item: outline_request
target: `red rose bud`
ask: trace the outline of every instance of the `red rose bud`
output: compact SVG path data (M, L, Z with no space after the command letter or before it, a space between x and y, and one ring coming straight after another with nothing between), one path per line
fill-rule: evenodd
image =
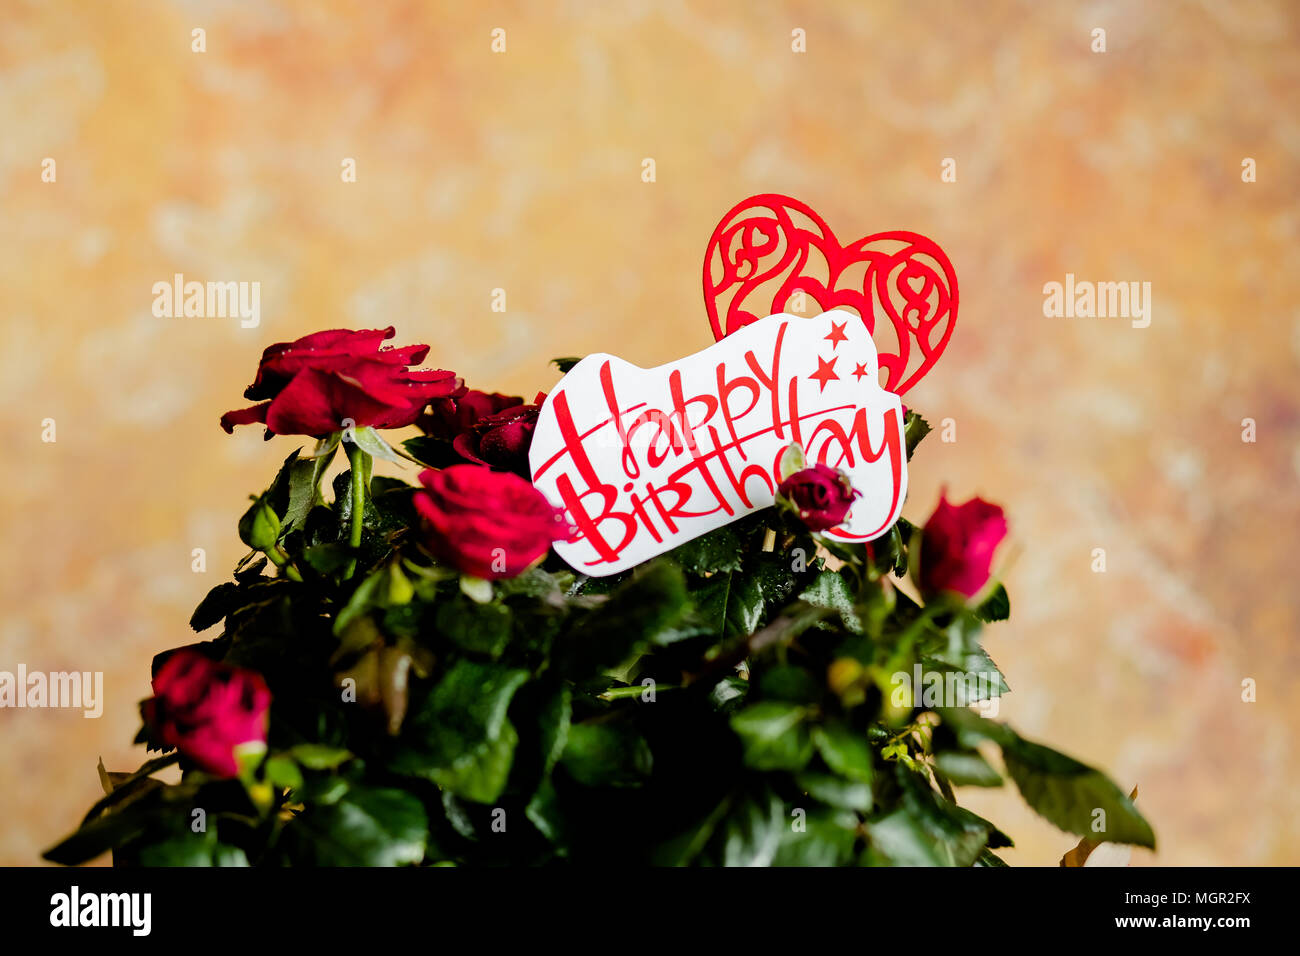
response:
M415 345L401 348L381 347L383 341L396 335L392 327L383 330L317 332L290 343L274 344L265 350L254 382L244 393L247 398L264 401L258 405L224 414L220 424L229 434L236 425L264 423L268 434L296 434L320 437L347 427L399 428L413 423L429 402L454 394L463 386L453 372L408 368L424 360L429 346Z
M942 493L939 505L923 528L917 585L926 597L947 592L959 594L968 599L977 596L989 582L991 564L995 549L1007 534L1007 525L1002 508L976 497L963 504L953 506Z
M414 494L414 505L429 532L425 541L435 556L466 574L490 580L517 576L545 555L552 541L566 539L570 532L561 510L554 507L532 484L512 473L495 471L476 465L457 465L441 470L426 470L418 476L425 489Z
M847 476L840 471L823 464L817 464L793 474L780 483L777 490L778 498L794 509L803 523L812 531L824 531L841 523L845 518L853 502L860 494L850 483Z
M155 696L143 704L144 717L161 743L174 747L203 770L217 777L228 778L238 776L239 770L236 749L252 745L265 746L271 694L261 676L255 672L215 662L197 651L183 647L165 660L152 683Z

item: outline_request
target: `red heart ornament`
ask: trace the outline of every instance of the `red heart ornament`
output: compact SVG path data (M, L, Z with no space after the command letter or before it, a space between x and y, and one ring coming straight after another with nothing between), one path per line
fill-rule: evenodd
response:
M762 194L741 201L720 221L709 241L703 268L704 295L711 326L717 339L770 314L784 311L791 297L802 291L825 311L844 307L857 313L877 344L880 368L886 372L885 388L901 396L926 374L941 355L953 331L959 306L956 274L941 247L922 235L903 231L880 232L842 246L823 219L807 205L784 195ZM880 342L877 317L886 315L894 334L893 341Z

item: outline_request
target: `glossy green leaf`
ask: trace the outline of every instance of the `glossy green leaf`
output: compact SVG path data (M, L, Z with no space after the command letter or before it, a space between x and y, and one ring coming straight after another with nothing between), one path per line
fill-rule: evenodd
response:
M1008 773L1017 785L1026 801L1035 811L1060 828L1069 832L1114 843L1126 843L1155 848L1155 837L1150 825L1120 788L1102 773L1074 759L1049 748L1015 737L1002 746L1003 758Z
M872 777L872 752L866 736L839 722L831 722L813 727L812 738L818 753L829 768L845 778L870 784Z
M428 821L423 805L415 796L402 790L390 788L352 788L340 799L332 804L311 806L286 828L285 837L298 860L318 866L394 866L416 864L423 860L427 839Z
M578 782L591 787L624 787L640 785L651 772L653 762L649 746L641 735L626 722L594 723L574 723L569 729L566 745L559 763Z
M743 746L743 758L746 765L758 770L798 770L803 768L812 757L813 749L812 737L806 722L808 713L805 707L781 701L764 701L749 705L733 714L730 719L732 728L741 739Z
M935 759L938 770L955 786L1000 787L1003 782L1001 775L976 751L945 751L936 755Z

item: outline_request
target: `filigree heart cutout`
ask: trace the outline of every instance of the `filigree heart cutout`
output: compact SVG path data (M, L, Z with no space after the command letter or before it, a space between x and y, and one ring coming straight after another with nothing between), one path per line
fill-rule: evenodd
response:
M901 395L918 382L938 360L953 333L958 309L958 285L952 265L940 247L926 236L904 231L881 232L842 245L822 218L808 206L786 195L762 194L743 200L722 218L709 241L703 268L704 295L710 323L717 339L770 314L786 311L800 292L824 311L844 307L858 313L876 343L887 389Z

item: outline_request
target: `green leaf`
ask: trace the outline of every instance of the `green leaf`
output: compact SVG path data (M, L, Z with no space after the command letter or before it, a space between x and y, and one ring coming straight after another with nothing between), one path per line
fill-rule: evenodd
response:
M1103 773L1059 752L1013 735L1002 745L1003 759L1008 773L1016 783L1027 803L1040 815L1063 830L1107 842L1132 844L1155 848L1155 836L1150 826L1126 795Z
M736 675L728 675L716 683L709 693L709 701L714 710L723 713L732 713L742 705L747 696L750 682Z
M332 770L353 757L352 753L348 749L312 743L305 743L294 746L289 752L294 760L302 766L314 770Z
M904 808L930 839L930 849L934 859L934 865L955 866L970 866L975 862L983 848L989 844L991 826L981 818L949 801L933 790L927 778L899 764L896 769L896 777L903 795Z
M584 785L594 787L618 787L639 786L650 774L653 760L649 746L639 732L626 723L603 723L588 722L573 724L569 729L567 743L559 762L573 778Z
M496 590L504 597L520 595L535 599L550 599L558 595L565 595L574 584L575 576L572 571L548 571L540 567L534 567L515 577L496 580L493 584Z
M404 440L401 444L406 454L419 463L438 468L444 467L462 460L453 450L450 442L424 435Z
M792 816L787 814L779 848L772 862L773 866L831 867L844 865L851 860L857 836L858 817L853 813L845 810L814 809L805 811L801 827L796 827Z
M281 790L299 790L303 785L303 777L298 765L291 757L284 755L273 755L266 760L264 770L266 781L274 787Z
M336 431L327 436L318 439L310 452L300 453L303 458L318 458L326 456L332 457L341 441L342 431Z
M319 491L319 482L334 458L337 448L337 441L326 444L317 457L301 457L298 449L288 456L267 494L268 498L283 516L280 532L280 537L303 527L312 508L322 501Z
M767 792L756 797L745 800L727 818L724 825L723 865L730 867L771 866L775 860L789 825L783 804L775 794Z
M687 594L682 572L668 561L657 561L641 567L611 593L605 602L587 614L565 639L559 663L563 671L587 676L623 664L681 621L687 609Z
M458 646L467 651L488 656L494 659L500 657L510 642L512 617L510 608L502 604L483 604L460 598L439 604L436 615L437 629Z
M579 357L560 357L551 359L550 364L556 367L562 373L566 373L582 359Z
M872 810L873 796L871 785L863 782L848 780L832 774L812 773L800 773L796 778L796 784L813 799L834 807L866 812Z
M571 727L572 707L572 693L567 685L562 685L559 690L548 698L539 715L541 734L543 774L549 773L566 748Z
M798 580L785 555L773 552L756 552L749 554L741 571L716 573L696 588L693 596L700 619L707 621L713 633L725 639L750 636L759 629L770 612L787 603Z
M396 450L383 439L373 427L359 427L352 429L350 437L351 443L371 457L380 459L399 464L405 459L415 460L409 456Z
M1001 776L977 751L945 751L936 755L935 760L938 769L951 784L959 786L1000 787L1004 781Z
M54 863L64 865L78 865L126 843L143 833L149 822L149 811L138 802L117 812L109 812L83 825L76 831L43 853L43 858Z
M249 862L244 851L240 848L220 843L217 838L216 826L212 825L205 832L195 833L188 828L167 839L145 845L139 851L138 860L139 866L152 867L249 867Z
M868 863L920 867L970 865L961 861L966 853L959 858L950 842L911 811L907 809L899 809L882 818L868 823L866 827L870 841ZM983 841L979 838L978 845L973 847L976 857L983 849ZM966 846L958 848L969 851L972 847ZM974 838L967 843L975 843Z
M680 867L688 865L705 849L718 826L731 808L731 797L724 797L705 817L671 838L661 841L652 847L650 859L652 865Z
M965 747L972 748L981 741L987 740L995 743L1004 748L1018 739L1015 733L1000 722L982 717L974 711L967 708L940 708L938 711L944 724L955 733L960 743Z
M921 686L912 688L914 705L929 708L945 706L964 707L1010 692L1005 680L990 658L981 649L965 655L965 666L954 666L944 661L929 657L921 658Z
M566 822L558 804L558 798L551 780L548 776L543 780L525 808L525 815L545 838L553 843L563 840Z
M820 700L824 687L804 668L792 665L779 665L763 669L757 679L761 697L798 704L813 704Z
M344 544L337 542L323 542L303 549L303 558L309 566L319 574L328 575L346 566L351 558L350 549Z
M201 632L222 620L228 612L239 605L242 592L240 585L230 582L223 582L210 590L193 612L189 624L194 631Z
M999 583L982 603L973 612L980 621L987 623L1009 619L1010 611L1009 596L1004 586Z
M666 556L688 573L703 574L721 571L736 571L740 569L743 542L735 522L716 529L689 541L668 552Z
M916 448L924 437L929 434L932 429L928 422L922 416L910 409L905 416L904 431L906 450L906 457L910 461Z
M505 716L514 693L528 678L528 671L462 659L445 675L416 713L408 717L403 727L403 746L394 757L391 766L398 773L427 778L468 800L486 803L494 801L506 784L518 735Z
M844 777L869 784L872 779L872 751L865 736L838 722L831 722L812 728L812 738L818 752L829 768Z
M856 611L856 604L852 588L838 571L822 570L812 583L799 594L798 599L814 607L826 608L838 613L845 626L854 633L861 635L864 631L862 622Z
M804 707L782 701L764 701L748 706L734 713L730 719L731 727L742 740L744 763L757 770L801 770L807 763L813 754L813 744L806 720L808 713Z
M343 634L351 623L379 604L387 583L387 569L382 567L367 575L353 592L347 603L336 617L333 626L333 633L337 636Z
M868 565L880 574L894 574L901 577L906 575L909 564L908 546L916 529L905 519L899 518L897 522L882 536L871 542L872 555L868 560Z
M495 737L483 741L464 751L446 766L435 766L428 770L427 777L439 786L467 800L487 804L495 802L505 788L513 761L513 757L518 741L518 733L509 721L504 721Z
M284 835L292 850L290 860L318 866L393 866L417 864L424 859L429 821L418 797L402 790L387 788L353 788L332 805L311 805L286 828Z

